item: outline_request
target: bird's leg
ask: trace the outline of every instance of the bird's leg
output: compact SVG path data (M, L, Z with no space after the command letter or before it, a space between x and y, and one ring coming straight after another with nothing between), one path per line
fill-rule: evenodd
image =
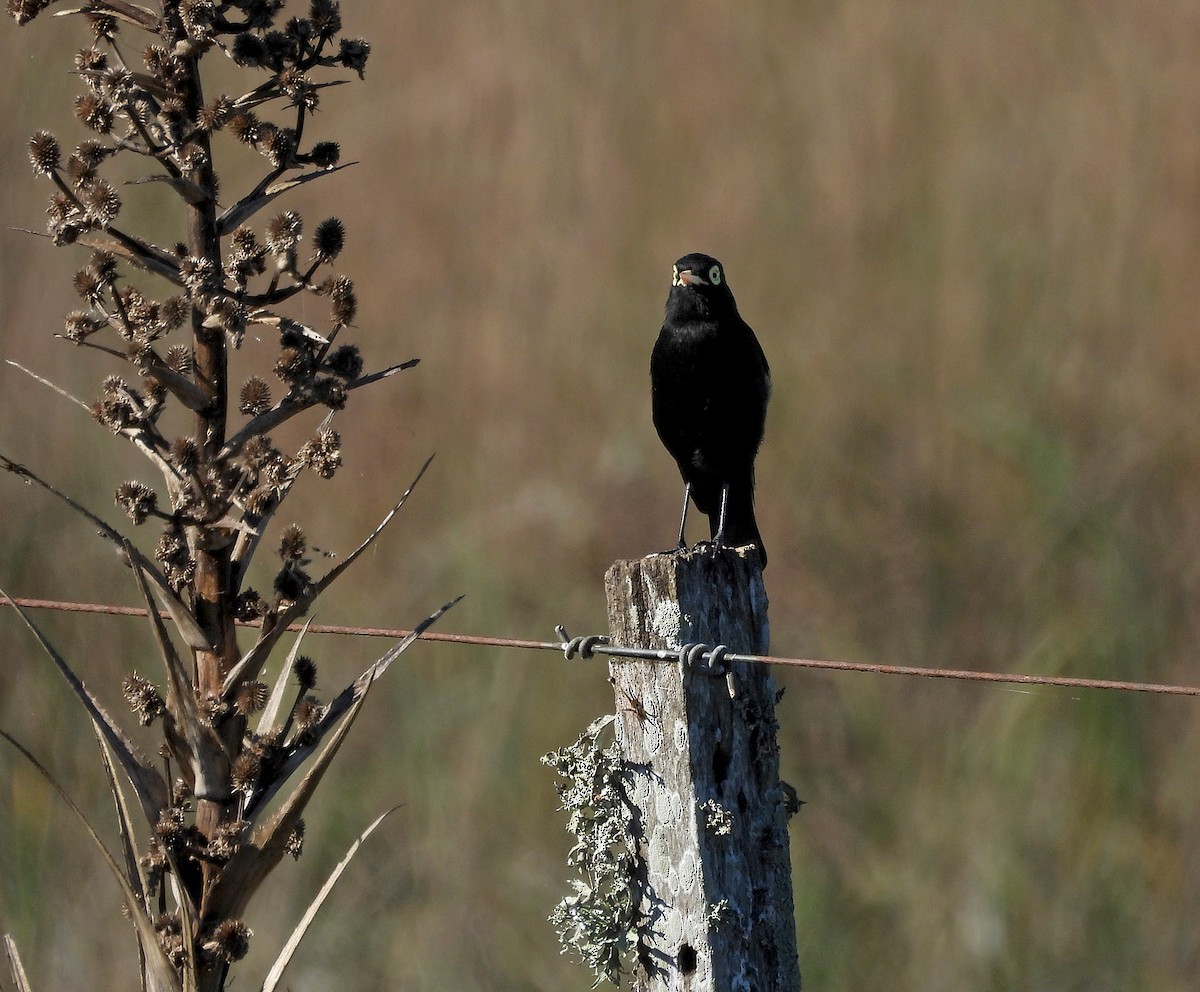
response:
M727 507L729 492L729 483L722 484L720 506L718 520L718 526L712 540L714 548L719 549L724 547L724 532L725 528Z
M684 535L690 497L691 483L685 481L685 488L679 533L677 543L678 548L686 548Z

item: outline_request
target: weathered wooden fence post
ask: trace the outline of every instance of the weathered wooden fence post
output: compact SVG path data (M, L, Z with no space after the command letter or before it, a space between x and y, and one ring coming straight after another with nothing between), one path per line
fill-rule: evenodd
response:
M732 681L676 663L620 659L610 665L618 709L617 738L629 771L630 800L636 809L632 828L638 852L639 948L632 986L639 992L792 992L800 987L787 829L789 800L780 779L774 683L765 665L734 664ZM615 563L605 576L611 640L616 645L674 649L689 643L725 644L731 652L764 654L768 648L767 597L755 554L727 549L686 551Z

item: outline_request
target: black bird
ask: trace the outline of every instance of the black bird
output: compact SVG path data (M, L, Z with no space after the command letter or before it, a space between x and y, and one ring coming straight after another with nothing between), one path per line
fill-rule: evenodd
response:
M757 545L764 568L768 559L754 516L754 461L762 439L771 386L769 365L753 331L741 317L719 261L707 255L693 252L674 264L662 329L653 349L650 366L653 422L664 445L676 461L686 486L678 543L682 548L689 498L709 517L712 542L717 546Z

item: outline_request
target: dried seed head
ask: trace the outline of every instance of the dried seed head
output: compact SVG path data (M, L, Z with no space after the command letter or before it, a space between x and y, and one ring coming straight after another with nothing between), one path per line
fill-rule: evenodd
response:
M193 292L203 288L214 276L214 265L210 259L190 256L181 260L180 267L180 275L184 282L186 287Z
M169 861L162 849L156 842L151 842L150 848L147 854L140 859L140 863L146 874L147 881L151 889L156 888L161 881L169 866Z
M331 478L342 463L340 447L340 434L336 431L329 429L322 431L303 445L297 456L301 463L324 478Z
M299 819L285 841L284 848L285 852L292 856L294 860L298 860L302 854L305 831L305 824L303 819Z
M201 949L207 956L231 963L244 957L248 951L249 941L254 932L241 920L225 920L216 927L209 939L202 941Z
M73 311L65 317L65 336L73 342L78 343L82 341L105 326L104 322L96 319L81 311Z
M238 279L244 284L250 276L261 274L265 269L264 257L267 250L260 245L254 232L246 226L240 226L232 235L229 256L230 275Z
M171 460L181 472L190 474L195 470L198 462L199 450L196 440L192 437L179 437L171 444Z
M249 438L242 447L241 459L244 464L255 470L260 470L272 461L281 456L279 451L274 447L269 436L259 435Z
M313 164L319 168L327 169L337 165L340 158L340 147L338 143L333 141L321 141L314 145L309 157Z
M249 588L238 595L234 604L234 613L236 618L242 620L250 622L260 619L268 612L269 606L256 590Z
M159 108L159 119L171 134L177 136L187 121L186 109L182 100L175 98L167 98L162 101Z
M271 407L271 394L269 385L261 378L257 376L251 376L242 387L239 399L239 411L243 414L249 416L255 416L264 412Z
M297 701L293 713L294 724L300 733L309 730L319 723L324 714L324 708L314 696L305 695Z
M319 103L317 92L303 72L297 66L289 66L277 77L280 88L289 98L293 106L302 107L309 111L315 110ZM294 41L298 38L295 34L289 34Z
M267 157L276 168L282 168L288 166L293 159L296 147L296 136L295 131L289 128L273 128L264 133L256 145L259 151Z
M276 81L281 90L295 101L296 97L307 84L308 80L303 71L293 64L287 67L277 75ZM291 37L296 38L293 33Z
M172 562L165 567L164 572L169 585L177 592L189 585L193 580L195 574L196 564L194 559L189 555L180 563Z
M238 261L261 255L263 250L260 246L253 230L244 225L237 228L231 236L231 255Z
M303 222L299 214L293 211L286 211L273 218L268 224L266 230L267 247L270 252L276 255L281 255L291 251L296 247L302 232Z
M80 298L94 304L99 303L99 296L103 287L103 282L91 267L76 272L73 281L74 289Z
M77 51L75 58L75 67L82 72L101 72L108 67L108 54L94 47L89 47Z
M95 141L88 140L78 144L73 157L77 158L86 165L94 169L114 153L114 149L110 147Z
M191 806L190 800L194 795L192 787L182 778L176 778L172 784L171 789L171 804L185 811L190 810Z
M309 18L316 33L323 38L330 38L341 30L340 4L334 0L311 0Z
M153 406L158 406L166 399L167 391L165 386L154 376L143 372L144 377L144 391L148 402ZM148 364L150 355L153 355L153 350L148 344L145 346L146 356L139 356Z
M48 224L48 228L53 244L58 247L74 244L88 225L82 223L82 215L75 214L72 204L68 208L69 217L65 217L60 220L51 219ZM64 197L58 200L66 199L70 203L69 198ZM56 202L52 199L52 205ZM52 212L48 209L48 213Z
M177 806L167 806L162 811L154 827L154 833L169 850L179 850L187 842L188 830L184 820L184 810Z
M335 277L330 284L329 293L332 303L332 319L339 324L352 324L357 312L357 301L352 282L348 277L340 275Z
M259 36L245 31L235 37L230 50L231 57L236 64L243 66L252 67L265 65L267 60L267 47Z
M71 197L61 192L56 192L50 198L46 212L52 226L61 222L74 213L74 203Z
M221 864L227 863L237 852L241 845L243 836L249 825L246 821L239 819L226 822L220 825L208 844L205 852L208 857L214 861Z
M89 260L89 268L93 270L99 280L107 282L113 279L116 274L117 259L113 254L105 250L99 249L93 252Z
M256 488L246 497L245 504L246 509L249 514L256 517L262 517L275 505L276 497L276 490L271 486L267 485Z
M251 681L242 685L239 689L235 702L235 708L240 715L247 716L252 713L262 710L266 703L268 695L268 687L262 681Z
M154 351L149 339L144 334L136 334L130 342L125 351L126 355L131 363L137 367L140 375L144 377L148 376L148 371L154 356ZM150 390L145 390L145 397L148 405L151 400ZM145 378L147 383L152 380ZM158 380L153 380L157 384Z
M176 345L167 350L164 361L168 366L181 375L187 375L191 373L193 366L193 357L191 347L184 345Z
M57 140L48 132L43 130L36 133L29 141L29 155L31 164L36 174L41 175L50 175L60 164L61 150Z
M298 602L305 594L311 585L311 577L298 565L290 562L277 574L274 580L274 589L281 600L293 603Z
M288 22L285 29L288 34L299 42L308 42L313 36L314 31L311 21L306 18L293 17Z
M189 304L182 296L172 296L163 301L160 307L159 317L165 331L169 332L178 328L186 321L190 311Z
M168 526L160 536L155 553L156 559L164 563L178 560L182 557L186 557L188 553L188 547L182 532L173 526Z
M87 189L81 197L88 214L96 223L103 227L107 227L117 216L121 207L121 200L115 188L104 180L96 179Z
M294 462L281 454L265 465L262 474L265 481L280 491L294 480L295 473Z
M199 41L208 41L212 35L212 28L215 12L212 0L184 0L180 6L180 12L184 27L191 39Z
M248 0L238 5L243 9L248 25L252 30L265 31L272 28L276 16L283 7L285 0Z
M69 158L66 165L66 173L73 187L78 190L85 191L97 178L97 167L74 153Z
M260 123L256 115L249 111L242 111L229 118L226 127L240 141L247 144L253 144L258 140Z
M297 524L291 524L284 528L280 537L279 555L284 562L296 562L301 560L307 550L307 539L302 529Z
M245 305L237 299L231 296L222 296L213 301L210 312L211 317L215 318L223 330L228 334L232 336L235 347L240 345L245 332L247 313Z
M240 791L247 791L253 787L257 780L261 766L260 757L255 753L246 749L233 760L231 767L231 780L234 788Z
M285 32L277 31L269 31L262 37L266 49L265 62L278 72L282 70L286 64L296 61L298 54L296 40Z
M139 412L126 397L117 398L103 398L91 406L91 413L96 420L109 428L115 433L119 433L139 420Z
M339 411L345 408L348 396L347 387L340 379L333 377L328 377L318 380L316 392L320 402L332 410Z
M51 5L55 0L6 0L6 13L15 19L19 25L24 25L36 17L42 10Z
M274 368L275 374L282 380L289 383L295 382L311 373L313 366L312 356L304 349L288 347L283 349Z
M110 397L116 397L129 391L129 386L120 376L114 375L108 375L102 382L101 388L104 395Z
M168 917L174 917L178 920L177 914L171 913L159 918L156 922L156 936L162 950L167 958L176 969L182 968L186 964L187 958L180 926L177 921L172 929L161 922Z
M133 712L137 715L140 725L148 726L166 711L165 703L154 684L135 673L126 677L123 683L123 692Z
M193 172L206 166L210 160L208 155L203 150L196 146L189 146L185 153L178 156L179 168L185 172ZM214 198L219 198L219 177L214 173L211 179L212 189Z
M210 133L221 130L229 119L232 108L232 102L229 97L222 95L211 103L202 107L199 112L197 121L201 130Z
M357 73L360 79L364 78L366 64L370 54L370 44L363 39L347 39L343 38L340 43L338 60L345 67Z
M339 255L343 249L345 241L345 229L341 221L335 217L331 217L318 224L313 234L313 260L323 264L329 263Z
M93 93L85 93L76 98L75 111L77 119L88 128L98 133L108 135L111 131L113 126L114 118L112 107L98 95Z
M353 382L361 375L363 367L363 359L357 346L350 344L338 346L327 359L326 367L334 374L348 382Z
M306 692L314 687L317 681L317 665L309 656L300 655L294 663L294 672L302 692Z
M133 481L125 481L117 488L115 500L135 523L139 525L157 508L157 493L151 488L139 482Z
M182 923L179 914L172 912L168 912L162 914L155 919L154 924L155 930L160 936L165 935L177 935L182 933Z
M97 39L102 38L112 40L118 30L118 21L111 15L95 11L88 11L85 15L88 25Z
M215 727L227 717L231 711L231 707L218 695L211 693L206 693L198 699L200 713L203 719L211 726Z

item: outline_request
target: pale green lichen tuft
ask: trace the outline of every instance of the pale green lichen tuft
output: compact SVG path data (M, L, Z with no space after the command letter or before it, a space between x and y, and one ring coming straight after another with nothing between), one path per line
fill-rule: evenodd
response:
M603 748L599 739L611 733L616 717L611 714L594 721L574 744L542 756L541 762L553 768L568 782L557 786L563 809L569 813L567 829L577 840L566 861L579 875L569 881L574 893L560 900L549 918L566 953L576 952L596 976L592 988L604 980L619 986L621 974L629 970L636 943L635 853L630 828L630 807L624 792L625 766L615 742Z

